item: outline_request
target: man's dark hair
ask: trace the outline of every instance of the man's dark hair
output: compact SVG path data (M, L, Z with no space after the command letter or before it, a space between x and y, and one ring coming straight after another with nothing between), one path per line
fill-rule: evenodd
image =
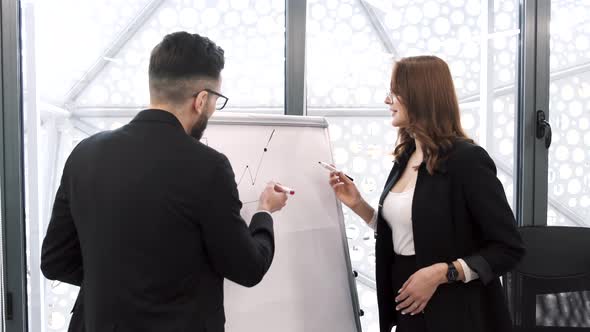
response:
M195 34L184 32L176 32L167 35L151 52L149 67L149 77L150 93L158 99L163 99L169 102L181 102L197 91L195 86L190 87L196 80L219 80L221 71L224 67L224 51L208 38Z

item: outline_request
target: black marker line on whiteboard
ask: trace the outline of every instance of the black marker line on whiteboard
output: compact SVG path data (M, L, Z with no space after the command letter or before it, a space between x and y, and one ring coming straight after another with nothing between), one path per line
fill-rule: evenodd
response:
M265 153L268 152L268 148L271 142L276 129L273 129L270 135L266 145L263 150L263 152L259 160L255 174L252 174L251 170L249 165L246 165L238 182L237 183L238 187L240 185L246 173L247 172L248 172L250 180L249 182L253 187L256 183L256 181L258 177L259 173L264 157Z

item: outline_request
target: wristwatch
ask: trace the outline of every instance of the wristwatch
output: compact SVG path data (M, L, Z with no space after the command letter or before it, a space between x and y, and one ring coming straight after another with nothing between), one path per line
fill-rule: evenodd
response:
M448 268L446 276L447 278L447 282L450 283L456 282L458 280L459 274L456 268L453 263L448 263Z

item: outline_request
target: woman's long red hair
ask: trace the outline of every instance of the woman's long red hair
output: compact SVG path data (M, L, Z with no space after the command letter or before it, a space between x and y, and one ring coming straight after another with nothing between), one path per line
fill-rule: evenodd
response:
M444 159L446 154L451 148L455 140L463 140L473 142L466 134L461 126L458 102L449 68L445 61L435 56L416 56L404 58L396 62L392 74L390 89L398 98L401 103L406 107L409 119L409 127L399 128L397 143L394 153L396 160L409 149L414 142L414 138L421 142L428 172L432 174L438 169L440 161Z

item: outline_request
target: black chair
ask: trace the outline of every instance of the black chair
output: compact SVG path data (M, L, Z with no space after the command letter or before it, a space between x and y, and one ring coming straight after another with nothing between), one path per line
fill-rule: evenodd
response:
M585 332L590 331L590 228L574 227L545 227L520 227L519 231L523 239L527 251L525 256L516 269L507 275L504 281L515 330L519 332L534 332L538 331L551 332Z

